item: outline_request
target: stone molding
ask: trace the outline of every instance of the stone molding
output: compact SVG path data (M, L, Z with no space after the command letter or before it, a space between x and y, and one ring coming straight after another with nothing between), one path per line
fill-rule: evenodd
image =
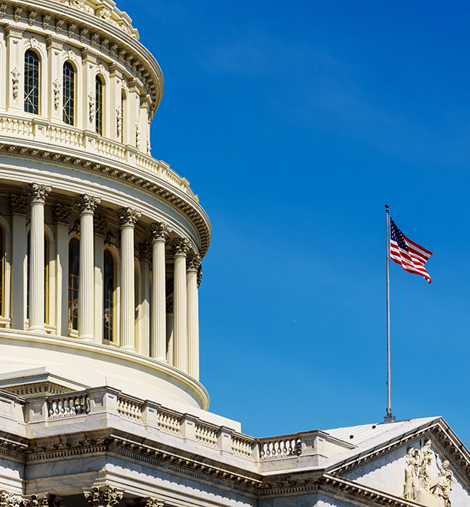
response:
M134 227L138 220L141 216L141 212L132 208L128 207L122 207L115 211L115 215L118 217L121 227Z
M51 187L34 183L30 183L26 188L26 193L29 197L31 203L45 204L45 201L48 195L51 191Z
M10 209L12 214L25 215L27 208L29 204L29 200L26 196L22 195L14 194L10 194Z
M90 505L94 507L113 507L118 504L123 497L123 492L111 487L112 486L106 485L108 486L96 487L93 488L89 491L85 491L84 495Z
M101 198L96 197L85 194L81 194L76 199L76 203L79 208L80 214L93 214L97 206L101 201Z
M55 223L59 223L61 224L68 225L69 223L69 218L72 212L72 207L58 203L54 205L53 210L53 218Z
M171 231L171 230L165 223L161 222L156 222L148 225L148 231L150 234L153 242L161 240L166 241Z
M184 238L175 238L171 243L171 248L173 253L175 257L178 256L186 256L189 251L191 245L190 244L188 240Z

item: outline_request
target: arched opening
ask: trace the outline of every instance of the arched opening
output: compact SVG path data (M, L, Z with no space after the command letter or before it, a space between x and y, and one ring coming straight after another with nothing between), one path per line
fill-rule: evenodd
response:
M103 135L103 120L104 98L103 94L104 90L104 87L102 79L100 76L96 76L95 81L95 102L96 106L95 115L95 130L99 135Z
M63 121L67 124L73 126L75 122L75 82L76 73L74 68L70 62L65 62L63 69Z
M104 326L104 340L115 342L115 292L116 288L115 267L114 257L108 248L104 252L104 320L103 318Z
M69 282L68 286L69 290L68 299L68 325L69 331L78 331L79 293L79 272L80 250L80 246L79 239L75 237L70 240L69 245Z
M32 50L27 50L24 59L24 111L33 114L39 114L39 89L40 61L38 55Z

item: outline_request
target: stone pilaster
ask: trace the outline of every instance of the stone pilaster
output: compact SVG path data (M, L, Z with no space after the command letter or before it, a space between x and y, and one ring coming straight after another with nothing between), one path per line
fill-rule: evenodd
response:
M45 291L44 278L44 267L45 263L44 252L44 210L46 197L50 192L52 188L42 185L33 183L28 185L26 191L29 196L31 204L31 221L30 244L30 286L29 309L29 331L44 332L45 310L45 304L44 295Z
M101 201L99 198L85 194L77 197L76 201L78 205L80 213L80 264L78 322L78 334L80 339L89 340L94 340L94 220L93 218L96 207Z
M166 224L158 222L150 225L148 229L152 239L152 266L153 270L152 289L151 329L150 352L151 357L166 361L166 299L165 246L170 230Z
M131 208L120 208L116 213L120 221L121 231L121 340L120 344L123 349L135 350L134 328L135 310L135 278L134 255L134 230L136 222L141 215L140 212Z

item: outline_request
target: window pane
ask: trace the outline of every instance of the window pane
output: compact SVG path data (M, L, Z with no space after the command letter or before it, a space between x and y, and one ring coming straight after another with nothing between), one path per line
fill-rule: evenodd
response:
M39 59L35 52L29 49L25 54L25 69L24 76L25 74L24 87L24 111L35 114L39 114Z
M69 62L64 63L63 76L63 121L67 124L74 125L75 99L75 72L72 66Z

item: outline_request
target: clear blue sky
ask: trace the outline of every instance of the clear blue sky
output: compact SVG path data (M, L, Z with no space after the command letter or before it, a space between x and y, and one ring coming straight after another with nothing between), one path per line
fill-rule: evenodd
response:
M391 266L392 316L393 410L398 419L442 415L466 444L470 446L469 406L470 326L469 210L470 166L470 3L462 1L290 1L268 0L227 2L211 0L121 0L117 5L131 16L143 42L157 58L165 77L165 94L152 126L152 154L189 179L213 223L213 242L203 263L204 275L200 291L201 379L212 397L211 411L242 421L243 431L256 437L382 421L386 408L385 285L385 202L391 205L391 216L406 235L435 253L427 265L434 283L406 273L396 263Z

